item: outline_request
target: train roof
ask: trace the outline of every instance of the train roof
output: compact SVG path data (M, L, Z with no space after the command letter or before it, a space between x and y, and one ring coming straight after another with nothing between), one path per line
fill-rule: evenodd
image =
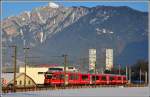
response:
M95 75L105 75L118 76L127 76L125 75L113 74L104 74L100 73ZM80 74L89 74L91 73L87 73L77 72L65 72L67 73ZM51 73L64 73L64 71L58 71L56 72L48 72ZM94 75L96 74L92 74L90 75ZM48 73L47 71L46 73Z

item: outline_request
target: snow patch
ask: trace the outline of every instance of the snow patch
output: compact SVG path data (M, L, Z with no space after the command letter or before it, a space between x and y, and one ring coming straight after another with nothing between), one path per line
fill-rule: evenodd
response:
M49 2L48 6L52 8L59 8L59 5L55 3L51 2Z
M105 33L106 33L106 29L102 29L102 32Z
M104 11L104 15L105 14L108 12Z
M46 20L44 20L39 12L37 12L37 14L39 18L42 23L46 23Z
M95 18L91 20L90 21L89 23L91 24L97 20L97 18Z
M25 18L23 16L22 21L25 21Z
M111 34L115 33L114 32L106 29L105 28L101 29L100 28L96 28L97 33L96 31L96 33L99 35L103 33L106 34L106 33Z
M111 31L108 33L112 34L115 33Z
M43 32L40 32L40 41L42 44L43 40Z
M23 32L21 28L20 31L21 36L23 36Z
M101 32L95 32L99 35L101 35Z
M55 20L55 18L53 24L57 23L55 21Z
M73 12L72 17L72 23L74 21L75 15Z
M107 16L103 18L105 19L103 20L107 20L109 17L109 16Z
M30 19L31 16L30 11L25 11L25 12L28 16Z
M102 31L98 28L96 28L96 31Z
M35 47L36 45L34 43L30 42L30 46Z

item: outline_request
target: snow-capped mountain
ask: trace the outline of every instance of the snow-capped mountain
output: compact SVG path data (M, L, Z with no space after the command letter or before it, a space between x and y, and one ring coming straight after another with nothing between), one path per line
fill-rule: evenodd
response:
M41 56L38 62L43 63L48 63L52 62L56 63L58 61L62 64L62 60L56 60L50 57L55 55L57 56L61 55L65 53L69 55L70 63L74 63L79 64L79 63L88 64L88 48L97 48L98 63L101 64L105 62L105 48L114 48L114 58L115 63L119 63L128 64L134 63L138 59L143 58L147 58L148 46L147 42L148 38L148 12L141 12L130 8L125 6L119 7L106 6L102 6L90 7L92 8L82 6L78 7L68 7L60 6L54 3L50 3L46 6L38 7L29 12L26 11L21 13L16 16L9 17L3 20L2 21L2 36L3 44L7 45L16 44L20 48L26 46L30 47L30 55L37 56ZM18 53L19 57L23 55L23 50L19 49ZM139 46L136 48L128 45L134 44L135 43ZM80 59L84 58L86 57L85 61L80 62ZM127 56L131 56L134 58L127 58ZM132 54L128 52L133 51ZM142 56L140 55L142 52Z

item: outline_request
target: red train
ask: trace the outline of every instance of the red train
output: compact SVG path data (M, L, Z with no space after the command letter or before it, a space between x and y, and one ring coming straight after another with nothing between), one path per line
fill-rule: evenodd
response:
M85 74L81 73L67 72L66 75L66 81L64 75L66 74L63 72L46 72L45 75L44 84L47 85L52 85L50 86L59 85L65 85L63 84L70 85L90 85L95 84L99 85L97 84L102 85L123 85L127 83L127 79L126 76L122 75L118 75L106 74Z

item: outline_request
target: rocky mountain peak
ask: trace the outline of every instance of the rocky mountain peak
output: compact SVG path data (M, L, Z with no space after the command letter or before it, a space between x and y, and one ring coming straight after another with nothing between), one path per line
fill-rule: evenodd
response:
M34 55L49 56L49 54L56 55L61 55L63 51L63 53L67 53L79 57L88 56L88 48L97 48L99 51L98 55L100 59L99 62L104 63L104 57L103 53L105 48L114 48L115 52L115 59L124 53L122 53L125 47L132 43L137 42L143 41L148 38L147 33L148 35L148 14L138 11L132 9L128 7L117 7L107 6L85 7L82 6L78 7L61 7L57 4L50 2L48 6L44 6L32 9L29 13L26 11L17 16L7 18L2 21L2 36L3 44L16 44L21 48L25 46L32 48L32 54ZM45 61L41 59L41 63Z

